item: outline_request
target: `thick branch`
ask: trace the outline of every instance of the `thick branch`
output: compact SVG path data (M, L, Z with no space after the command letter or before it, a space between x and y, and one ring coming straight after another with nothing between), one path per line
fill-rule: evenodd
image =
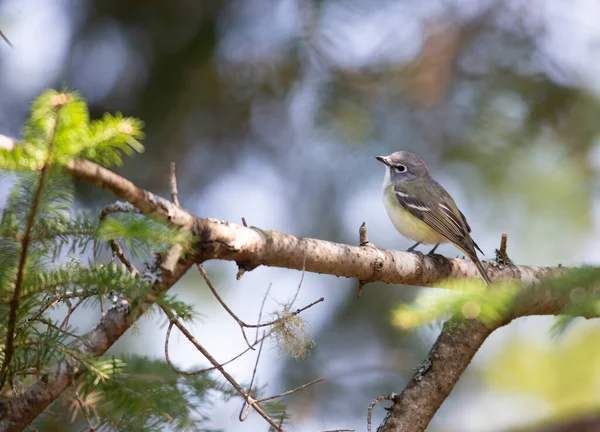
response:
M495 330L520 317L535 315L558 315L570 301L569 297L570 291L566 289L552 290L540 285L534 285L525 289L514 299L512 308L504 319L487 325L477 320L463 320L458 317L445 323L441 333L425 360L419 367L407 386L399 395L394 398L392 407L378 432L419 432L424 431L436 412L447 397L475 354L489 335Z
M138 188L130 181L92 162L84 160L72 160L67 165L67 169L76 177L87 181L99 187L109 191L118 197L127 201L136 207L143 213L162 220L168 221L178 226L185 227L190 227L194 219L191 214L166 200L156 195Z
M199 252L198 260L218 259L235 261L246 270L251 270L259 265L279 267L333 275L358 279L365 282L378 281L397 284L428 286L447 278L479 278L477 268L467 259L449 259L439 255L429 256L421 254L361 247L308 238L303 238L274 231L266 231L253 227L248 227L212 219L197 218L194 232L200 238L196 246ZM547 277L558 269L546 267L524 266L498 266L491 264L484 264L491 279L506 279L517 280L529 284Z

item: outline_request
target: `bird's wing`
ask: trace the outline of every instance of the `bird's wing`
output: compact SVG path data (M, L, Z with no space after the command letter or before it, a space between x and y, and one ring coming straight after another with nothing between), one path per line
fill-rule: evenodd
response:
M462 214L451 197L443 187L435 182L432 184L430 179L426 188L418 180L408 182L404 182L394 185L394 191L396 199L403 208L441 234L471 257L476 256L475 247L479 249L470 237L470 228ZM430 189L434 188L435 192Z

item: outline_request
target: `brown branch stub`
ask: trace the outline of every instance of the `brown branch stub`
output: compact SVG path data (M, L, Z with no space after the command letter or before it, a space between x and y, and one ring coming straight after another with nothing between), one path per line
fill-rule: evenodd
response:
M501 237L500 248L495 250L496 256L496 260L500 266L505 265L509 266L514 265L512 261L508 256L507 251L507 233L503 233Z
M173 203L177 206L179 206L178 193L176 175L176 166L175 162L171 162L170 167L170 183L171 199Z
M369 241L367 231L366 223L364 221L359 228L359 245L362 247L368 247L376 249L375 245ZM359 280L359 283L357 293L357 298L361 298L364 286L369 282L365 280ZM380 268L379 265L380 261L376 261L373 265L374 271L375 273Z
M368 238L366 223L364 222L360 225L359 232L359 242L360 246L367 246L374 247L374 245L371 245Z

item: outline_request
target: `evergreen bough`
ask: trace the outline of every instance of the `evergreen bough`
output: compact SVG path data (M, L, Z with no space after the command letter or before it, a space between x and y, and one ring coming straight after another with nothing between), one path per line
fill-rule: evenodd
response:
M31 115L24 128L21 143L13 149L0 149L0 169L14 181L0 218L0 389L3 398L18 396L48 370L69 356L85 371L62 396L34 423L40 428L65 420L66 407L79 428L90 420L98 430L130 431L197 430L206 422L210 392L217 392L228 397L232 393L210 375L177 375L164 361L139 356L84 358L71 348L83 333L69 324L70 311L77 307L123 307L127 301L151 292L152 279L134 276L108 253L107 241L118 240L128 253L142 262L176 244L189 245L190 239L187 233L133 212L99 215L73 211L73 180L64 168L72 159L86 159L107 167L122 165L123 157L142 151L142 122L133 118L106 114L101 120L90 120L86 104L76 92L49 90L38 97L32 105ZM181 319L190 319L196 316L191 306L168 295L155 295L157 303L167 306Z

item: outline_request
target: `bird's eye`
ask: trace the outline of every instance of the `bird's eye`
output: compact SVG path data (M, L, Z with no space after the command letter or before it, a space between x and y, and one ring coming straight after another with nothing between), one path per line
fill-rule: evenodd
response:
M407 171L407 170L406 166L400 164L400 165L395 166L394 169L397 173L403 173Z

